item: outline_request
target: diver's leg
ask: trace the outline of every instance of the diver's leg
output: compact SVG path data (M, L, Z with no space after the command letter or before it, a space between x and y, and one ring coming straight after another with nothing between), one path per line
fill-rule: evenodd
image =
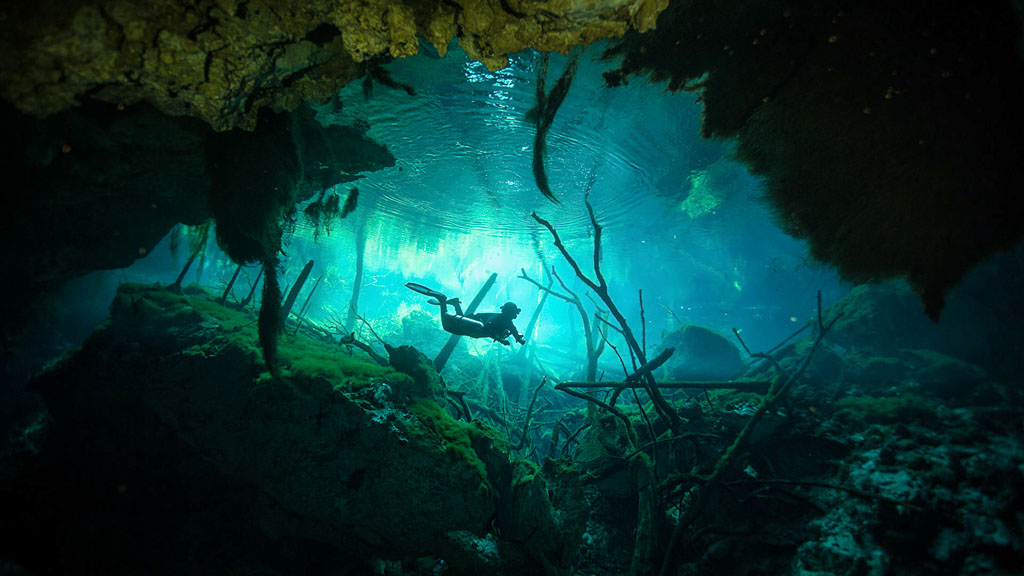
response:
M461 301L457 298L448 300L448 303L452 304L455 310L455 314L463 317L464 313L461 306Z
M457 334L456 330L457 322L456 317L449 313L443 310L441 316L442 326L445 331L453 334Z
M433 292L430 299L428 299L428 303L434 305L440 305L442 308L442 313L445 309L445 304L450 301L445 295L439 292Z

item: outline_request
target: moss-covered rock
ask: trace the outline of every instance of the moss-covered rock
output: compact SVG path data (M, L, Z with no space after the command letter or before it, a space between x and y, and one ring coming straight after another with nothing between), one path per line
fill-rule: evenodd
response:
M493 428L454 420L434 399L395 392L415 389L412 377L343 350L337 344L300 335L283 337L279 346L280 375L269 374L259 360L252 315L218 305L198 287L175 292L158 286L125 285L119 290L107 321L77 350L34 379L32 388L43 395L53 419L52 443L46 447L53 475L72 475L81 486L105 486L111 477L138 495L113 511L106 506L54 521L38 538L74 539L81 526L106 525L106 544L87 537L75 552L83 564L104 571L150 572L154 566L174 566L177 573L240 570L240 558L217 569L187 552L229 533L241 558L284 558L298 548L314 555L302 563L343 555L346 563L434 556L458 533L497 542L502 564L513 574L549 562L564 564L579 544L579 525L562 517L576 517L582 505L571 489L572 471L562 470L550 481L563 488L540 489L549 480L530 464L510 464L507 444ZM164 525L154 503L186 511L194 493L206 499L243 500L242 512L202 513L202 523L168 541L177 526ZM526 541L514 542L490 530L500 502L531 512L527 520L545 528ZM116 567L110 566L121 540L130 539L151 553ZM510 466L532 470L530 477L501 487L494 484ZM146 440L160 442L146 457ZM484 559L462 559L462 565L478 565ZM115 520L123 510L131 519Z
M515 550L536 564L533 572L562 573L570 571L575 561L589 514L583 494L583 489L578 469L569 463L549 467L545 475L535 464L525 461L517 461L512 464L506 477L511 481L498 487L503 493L498 505L498 520L502 528L503 539L515 543ZM504 547L509 548L509 544L503 542Z
M675 351L666 364L669 379L678 381L693 380L727 380L738 376L745 367L737 347L727 339L711 329L695 325L687 325L667 335L663 340L661 348L673 347Z
M282 377L272 378L263 371L254 344L252 318L199 298L189 298L160 288L127 285L118 293L109 319L82 348L34 381L34 387L42 392L56 422L71 436L63 440L90 454L105 448L73 437L77 429L96 419L110 422L114 430L102 442L115 444L126 441L115 432L148 422L168 428L175 441L197 448L196 456L214 464L220 474L259 487L266 500L254 504L261 530L269 537L315 541L350 551L358 556L375 553L384 556L431 553L445 532L461 529L483 534L495 507L483 467L462 427L436 407L425 416L426 401L408 409L385 401L374 389L384 384L397 386L409 377L365 360L357 361L336 347L334 363L326 350L333 345L299 336L281 341ZM168 474L187 474L188 462L168 463ZM187 498L187 494L169 494L167 498Z
M394 369L405 374L410 377L411 385L396 391L401 399L413 396L431 398L437 398L444 402L444 387L433 365L432 361L414 347L405 345L397 347L386 345L390 364Z
M861 390L872 391L894 386L902 382L907 376L909 372L908 366L897 357L883 356L872 356L856 353L850 353L845 358L845 364L844 380L851 382Z
M889 282L862 284L853 288L830 308L830 315L842 314L830 332L830 340L845 348L869 354L894 356L899 349L934 345L938 339L938 332L935 325L922 315L916 298L905 282L893 281Z
M907 394L900 396L849 396L839 399L835 404L839 409L839 417L845 419L858 428L871 424L893 424L901 422L912 422L917 419L932 416L935 412L935 404L920 395Z
M1013 331L1001 330L999 326L1016 322L1022 311L1019 297L1020 282L1015 271L1019 268L1019 255L1011 254L987 263L971 274L951 295L942 321L937 324L921 316L919 302L907 284L902 281L863 284L855 287L832 306L827 316L842 315L831 330L828 341L847 351L865 355L907 358L905 350L931 350L962 362L973 364L991 374L1012 378L1020 369L1021 361L1017 352L1021 346L1021 336Z

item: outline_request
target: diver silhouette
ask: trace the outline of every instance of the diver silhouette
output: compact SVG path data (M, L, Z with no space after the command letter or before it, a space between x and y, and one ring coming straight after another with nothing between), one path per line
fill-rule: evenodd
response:
M490 338L506 346L510 346L508 336L512 335L519 344L525 344L525 339L518 331L513 321L521 311L513 302L508 302L501 306L501 312L464 314L461 305L461 301L457 298L449 299L443 294L420 284L410 282L405 285L412 290L424 295L430 297L429 303L440 306L441 319L444 330L452 334L480 338ZM449 304L454 308L454 314L448 311Z

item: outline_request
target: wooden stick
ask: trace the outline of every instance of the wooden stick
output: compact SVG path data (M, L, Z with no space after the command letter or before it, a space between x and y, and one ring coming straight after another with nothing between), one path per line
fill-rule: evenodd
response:
M239 274L242 269L242 265L238 265L232 277L218 302L222 306L224 305Z
M249 294L239 304L239 309L244 309L247 304L252 300L263 273L263 269L262 265L259 269L256 279L251 286Z
M641 345L644 352L646 355L646 327L644 306L642 292L642 288L638 290L638 296L639 300L640 314L642 333L642 340Z
M293 335L297 334L305 318L305 314L308 308L311 298L319 285L323 277L322 273L318 278L310 292L308 294L300 311L298 321Z
M594 232L593 264L596 281L590 279L583 273L578 264L565 247L553 225L533 212L532 216L536 221L547 229L554 239L554 243L582 282L597 294L605 304L619 325L631 352L643 364L647 362L645 356L626 320L609 295L607 283L600 269L600 252L603 228L597 221L593 208L586 196L584 199ZM678 415L661 395L656 386L653 376L648 374L645 380L648 385L646 389L661 417L667 421L671 429L678 430L681 425L681 421Z
M281 310L282 323L286 321L296 299L298 294L307 278L314 264L314 260L309 260L292 286L284 303Z
M348 308L348 314L345 323L345 331L353 331L356 319L358 315L359 300L361 293L361 288L363 280L366 238L365 235L365 218L361 219L356 231L355 245L356 255L356 260L355 264L356 268L353 283L353 289Z
M527 275L525 268L521 268L521 272L518 278L523 279L533 284L539 289L568 303L574 305L581 317L584 331L587 357L587 368L586 377L589 382L596 378L597 365L603 346L595 347L595 344L588 315L578 295L567 287L557 273L553 265L551 272L554 279L558 281L565 293L561 293L551 289L550 285L544 286Z
M547 380L547 376L544 376L538 385L535 389L528 407L524 423L522 434L516 445L510 446L510 450L521 450L525 445L526 439L530 424L534 406L536 402L539 391L542 389Z
M621 411L613 406L594 397L572 389L564 385L564 383L556 384L554 389L562 391L586 401L591 402L607 410L622 420L625 424L632 437L633 429L630 419Z
M748 392L756 392L765 393L772 383L768 381L752 380L750 381L676 381L658 382L657 386L662 389L734 390ZM644 389L646 385L640 381L632 382L613 381L611 382L562 382L562 386L580 389L599 389L603 388L618 389Z
M183 281L187 273L194 261L205 248L211 221L209 220L200 226L200 238L195 244L189 258L175 281L170 287L173 290L180 290Z

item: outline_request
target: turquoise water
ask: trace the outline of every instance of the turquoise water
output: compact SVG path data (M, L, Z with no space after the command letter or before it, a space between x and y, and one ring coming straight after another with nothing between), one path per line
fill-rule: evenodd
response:
M668 94L662 86L638 80L618 89L605 89L601 75L610 65L598 59L604 45L594 45L583 53L575 80L549 131L546 170L559 206L543 198L535 183L531 166L535 127L523 119L534 103L539 55L530 51L513 57L511 66L495 73L467 59L455 45L444 60L420 56L394 62L389 68L393 78L416 88L415 97L377 84L368 100L357 82L344 88L335 103L320 106L317 117L325 124L369 124L367 135L386 146L397 159L396 165L337 188L343 194L354 186L359 188L359 210L315 244L303 222L288 244L290 272L313 258L335 283L352 278L355 229L366 227L365 274L361 303L369 317L423 304L401 285L412 280L468 300L491 273L498 273L497 285L481 309L514 299L529 313L538 296L535 287L516 278L524 268L532 278L547 283L552 264L575 292L585 292L545 231L531 216L532 211L551 222L570 251L592 278L593 233L583 199L587 194L603 231L600 266L619 305L639 323L638 290L643 290L646 320L652 341L677 324L666 308L684 321L700 323L719 329L746 328L756 343L768 343L810 318L817 289L831 303L847 289L831 271L810 262L804 246L779 231L760 202L761 184L732 158L730 143L704 140L699 136L700 105L692 94ZM539 326L538 340L557 346L565 320L557 307ZM322 305L345 305L347 287L328 284L318 297ZM551 87L568 58L556 54L551 57L546 86Z
M695 96L635 78L619 89L604 87L601 43L582 52L578 72L547 138L546 172L558 204L541 195L532 166L535 127L524 119L535 102L539 54L521 53L497 73L467 59L455 44L443 60L425 53L388 64L392 79L415 87L416 95L375 83L371 94L358 82L313 109L323 126L357 126L395 157L395 164L333 188L342 201L359 193L354 212L317 230L299 208L285 234L279 279L286 295L307 262L314 262L280 341L285 377L270 377L256 344L256 307L227 311L209 301L222 295L234 308L258 288L259 265L238 268L218 247L212 232L184 276L185 291L166 289L184 268L197 229L178 226L153 250L128 268L93 273L68 283L25 340L25 361L34 369L68 351L70 355L35 379L57 426L38 414L19 430L19 450L55 430L38 477L56 485L52 506L68 517L70 549L101 565L118 562L106 546L70 536L135 538L148 547L125 570L170 558L188 567L285 566L265 573L295 573L329 564L337 571L406 554L406 574L444 574L445 558L484 559L499 540L511 550L531 538L534 516L550 521L534 550L562 552L578 574L619 574L645 549L633 530L659 530L649 543L676 573L769 573L941 574L956 566L968 575L1020 564L1020 346L1006 328L1019 323L1021 248L979 265L951 295L941 324L924 318L918 298L900 281L855 287L807 256L807 246L780 232L761 199L764 185L733 158L733 144L700 137L702 106ZM597 282L599 265L609 294L649 357L671 345L677 352L656 376L671 407L660 415L645 391L583 387L591 403L552 386L584 380L587 356L578 308L542 294L525 276L560 293L577 293L591 323L608 305L579 278L534 214L550 222L584 276ZM406 397L396 391L407 384L338 338L351 332L381 356L388 345L414 344L428 359L438 358L447 339L435 305L405 284L420 283L466 303L494 276L478 311L516 302L527 346L463 337L442 375ZM613 326L596 370L603 385L622 380L636 368ZM467 528L464 549L436 550L433 536L452 527ZM743 373L739 390L691 388L696 380L726 380ZM21 519L34 518L36 503L9 491ZM546 85L552 86L569 57L552 54ZM790 387L765 404L764 391L794 374ZM675 525L693 539L673 549L667 544ZM604 401L614 404L633 430L624 433ZM758 365L740 346L776 355ZM47 553L52 533L42 526L35 533ZM701 489L718 490L702 512ZM25 490L42 501L50 484ZM598 248L588 203L603 234ZM38 478L9 475L28 486ZM779 344L802 327L801 339ZM109 522L104 531L80 524ZM451 574L484 573L461 567Z
M356 237L366 238L359 311L370 323L392 323L414 310L436 311L403 284L416 281L468 302L492 272L499 277L479 310L493 310L510 299L525 310L519 322L524 324L538 302L538 290L518 276L523 272L546 285L554 268L570 289L584 298L587 290L555 247L551 235L530 216L534 212L551 223L586 275L593 279L594 237L584 200L588 197L603 232L599 263L613 299L640 331L640 290L650 347L682 323L701 324L727 335L733 328L741 329L752 346L770 347L806 322L816 312L815 293L820 290L826 306L850 289L832 270L809 259L805 245L780 232L760 199L763 185L732 157L732 143L703 139L699 133L701 107L693 94L666 92L663 86L636 79L620 89L605 89L601 73L611 66L599 60L603 43L583 51L575 80L553 123L547 141L546 171L559 205L546 200L535 184L531 164L535 127L523 118L535 102L537 52L516 54L509 67L493 73L465 57L455 44L444 59L421 55L399 60L387 66L394 79L416 88L415 96L376 83L368 99L360 82L345 86L335 101L315 107L321 124L368 126L367 135L393 153L397 164L333 188L344 199L352 188L359 188L357 210L315 238L312 226L299 212L294 229L286 236L281 281L286 288L309 259L315 260L310 282L323 276L306 314L319 323L346 316L357 266ZM118 282L173 282L188 256L187 242L172 253L172 236L188 234L180 227L146 257L123 271L99 272L75 281L67 291L80 309L73 318L59 318L85 333L106 314L106 304ZM549 347L576 346L570 327L579 320L574 307L556 301L538 322L535 341ZM203 258L195 263L185 278L215 290L225 287L236 267L217 247L212 233ZM259 269L254 265L241 273L232 298L243 299ZM549 89L569 58L553 54L546 81Z

